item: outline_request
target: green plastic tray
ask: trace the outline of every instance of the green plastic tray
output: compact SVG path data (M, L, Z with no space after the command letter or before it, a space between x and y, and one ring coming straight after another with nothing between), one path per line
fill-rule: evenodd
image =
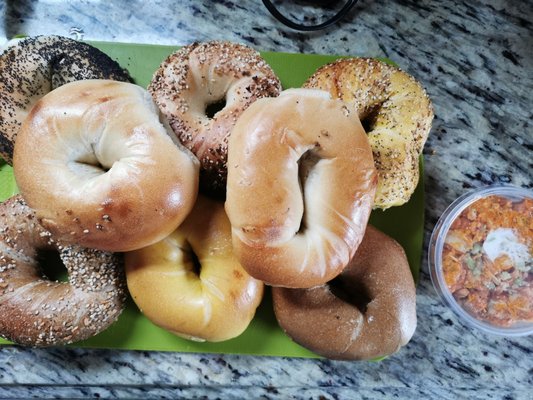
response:
M319 357L291 341L278 326L272 310L270 291L266 290L264 299L248 329L236 339L218 343L198 343L179 338L153 324L140 313L131 300L117 322L104 332L88 340L70 345L76 347L105 348L206 353L225 353L304 357ZM424 194L422 178L411 199L406 205L383 211L373 211L371 218L371 223L397 240L405 248L414 278L418 281L423 241L424 205ZM163 59L178 48L169 46L109 43L104 42L90 42L128 69L137 84L146 87L151 79L152 75ZM279 76L284 88L298 87L320 66L339 57L336 56L310 55L285 53L263 52L263 56ZM5 199L17 192L11 167L0 161L0 201ZM9 344L10 342L0 339L0 344ZM421 177L423 165L422 157L420 161Z

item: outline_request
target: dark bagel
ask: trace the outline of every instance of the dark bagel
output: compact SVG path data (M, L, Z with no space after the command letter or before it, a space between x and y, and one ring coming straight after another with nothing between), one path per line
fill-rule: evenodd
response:
M16 137L23 121L33 106L39 99L52 90L67 83L80 80L93 79L109 79L123 81L131 81L130 76L118 64L105 54L91 45L68 38L59 36L37 36L24 39L6 49L0 56L0 156L11 164Z
M372 359L394 353L409 341L416 329L416 313L415 286L403 248L394 240L372 226L368 226L364 238L353 259L339 276L326 284L308 289L272 288L274 310L280 326L294 341L318 354L331 359L356 360Z

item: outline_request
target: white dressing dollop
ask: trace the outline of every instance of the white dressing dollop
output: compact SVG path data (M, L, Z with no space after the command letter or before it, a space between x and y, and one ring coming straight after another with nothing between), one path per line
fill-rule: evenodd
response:
M489 232L483 244L483 249L492 262L493 261L500 256L505 254L512 260L515 265L520 266L525 265L527 261L531 259L528 248L525 244L521 243L512 228L499 228Z

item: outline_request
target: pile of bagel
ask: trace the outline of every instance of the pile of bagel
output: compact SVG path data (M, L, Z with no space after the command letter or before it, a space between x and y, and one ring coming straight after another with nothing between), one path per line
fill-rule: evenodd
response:
M69 344L98 334L117 320L129 294L140 310L151 322L183 338L200 341L224 341L238 336L248 327L265 293L271 294L275 315L281 328L297 343L324 357L349 360L372 359L392 354L409 341L416 327L415 286L404 251L396 241L368 224L371 211L406 204L418 183L418 161L434 118L431 103L420 84L400 69L371 58L344 58L319 68L300 88L286 89L258 52L242 44L219 41L189 44L164 59L147 88L138 86L123 68L103 53L88 44L57 36L36 36L12 43L0 56L0 156L12 165L19 193L0 205L0 336L24 345L45 346ZM68 282L51 281L44 273L43 252L57 253L68 272Z

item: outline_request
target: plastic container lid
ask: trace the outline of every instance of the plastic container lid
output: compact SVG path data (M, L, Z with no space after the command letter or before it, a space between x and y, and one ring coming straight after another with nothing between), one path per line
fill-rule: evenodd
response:
M488 333L504 336L525 336L533 333L533 191L513 186L491 186L472 191L461 196L446 209L436 225L430 239L429 250L429 264L431 280L437 292L443 300L466 325Z

